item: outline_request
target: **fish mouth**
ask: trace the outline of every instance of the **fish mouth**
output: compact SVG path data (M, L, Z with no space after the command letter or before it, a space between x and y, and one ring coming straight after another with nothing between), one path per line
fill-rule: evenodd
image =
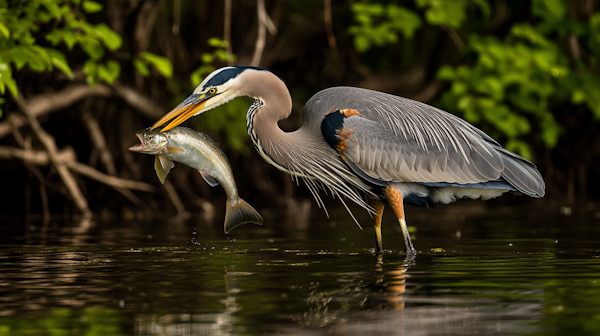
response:
M203 109L208 99L203 95L196 94L192 94L182 102L176 107L165 115L152 126L152 130L164 124L168 121L174 118L168 125L164 127L161 131L167 131L177 126L193 116L199 111Z
M146 142L139 134L135 134L138 139L140 142L139 144L129 147L129 150L135 152L144 152L148 150Z

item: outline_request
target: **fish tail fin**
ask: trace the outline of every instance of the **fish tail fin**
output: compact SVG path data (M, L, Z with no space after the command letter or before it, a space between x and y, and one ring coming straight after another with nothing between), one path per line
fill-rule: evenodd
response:
M229 232L240 225L247 223L254 223L259 225L263 225L263 220L260 214L251 206L246 202L240 198L235 206L229 201L227 202L226 209L224 229L225 233Z

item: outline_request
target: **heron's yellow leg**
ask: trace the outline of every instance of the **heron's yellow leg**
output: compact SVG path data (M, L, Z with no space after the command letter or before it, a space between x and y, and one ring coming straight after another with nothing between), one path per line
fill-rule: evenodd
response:
M376 249L377 253L382 253L382 243L381 224L384 207L384 203L379 200L367 197L366 202L373 208L375 212L373 216L375 232L376 236Z
M392 209L395 215L400 223L404 238L405 244L406 252L411 254L415 254L416 252L411 241L410 236L405 219L403 204L403 199L402 195L400 191L394 188L390 187L384 187L383 190L384 195L387 199L387 203Z

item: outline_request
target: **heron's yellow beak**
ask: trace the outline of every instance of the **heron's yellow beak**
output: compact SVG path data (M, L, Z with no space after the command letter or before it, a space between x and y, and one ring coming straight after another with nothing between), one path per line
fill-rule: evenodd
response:
M161 131L167 131L174 128L185 121L190 118L203 109L208 99L204 95L192 94L176 107L164 116L153 125L151 129L154 129L164 124L168 121L174 118L168 125L164 127Z

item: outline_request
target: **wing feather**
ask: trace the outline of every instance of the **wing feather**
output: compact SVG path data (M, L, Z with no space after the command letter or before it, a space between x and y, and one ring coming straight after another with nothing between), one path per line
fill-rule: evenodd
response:
M333 110L350 109L358 111L360 115L353 115L344 119L343 128L352 132L347 141L347 147L344 152L348 160L364 173L373 178L393 182L419 182L424 183L441 182L465 184L494 181L504 178L519 191L532 196L543 196L545 187L542 177L533 164L515 154L504 149L493 139L483 132L458 117L436 108L416 101L380 92L350 87L336 87L323 90L312 97L305 105L304 126L320 130L320 123L326 114Z

